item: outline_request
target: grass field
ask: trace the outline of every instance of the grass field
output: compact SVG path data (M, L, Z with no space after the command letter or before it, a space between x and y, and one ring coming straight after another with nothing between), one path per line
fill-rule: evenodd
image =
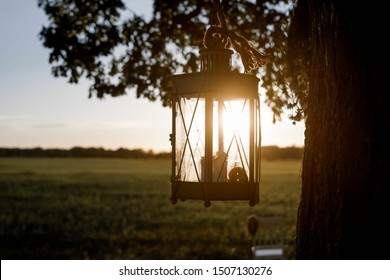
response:
M249 215L282 215L285 220L286 259L293 259L296 218L300 189L300 161L275 161L262 163L262 177L260 193L260 204L254 207L249 207L247 202L212 202L211 208L205 208L202 201L193 201L179 202L175 205L170 204L170 160L95 159L0 158L0 259L250 259L251 238L247 230L247 219Z

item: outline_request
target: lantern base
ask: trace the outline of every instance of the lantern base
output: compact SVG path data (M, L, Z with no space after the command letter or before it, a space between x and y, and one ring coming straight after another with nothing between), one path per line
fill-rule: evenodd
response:
M176 204L178 199L183 200L200 200L205 202L205 206L209 207L211 201L248 201L250 206L254 206L259 203L259 183L249 182L220 182L216 183L208 182L184 182L178 181L172 183L172 195L171 200L172 204Z

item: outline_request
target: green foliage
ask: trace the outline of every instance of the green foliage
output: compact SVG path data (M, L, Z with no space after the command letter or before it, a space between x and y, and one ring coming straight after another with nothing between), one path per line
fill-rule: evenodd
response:
M192 201L180 202L176 205L170 205L170 160L80 159L54 159L0 158L0 259L250 259L251 238L247 230L247 220L250 215L282 215L286 222L285 234L287 259L294 258L294 245L297 208L300 189L299 174L300 161L263 162L262 170L261 203L252 209L246 202L212 202L211 208L205 208L201 201Z
M107 94L113 96L124 95L130 88L136 88L137 97L143 97L153 101L160 100L163 106L169 106L171 99L171 85L169 81L172 74L183 71L196 71L197 48L202 47L203 37L212 17L212 0L174 0L170 1L154 0L153 5L153 13L150 19L138 16L121 0L105 1L65 0L67 1L39 0L38 3L48 16L49 24L41 29L40 38L44 46L51 50L49 61L53 66L53 75L67 77L70 83L77 83L82 76L91 79L90 96L95 95L100 98ZM268 55L270 61L257 73L261 78L262 86L266 91L265 101L272 108L275 120L280 118L283 107L287 105L289 109L298 109L292 116L299 120L301 115L299 100L302 95L294 96L289 88L289 79L293 82L286 66L287 38L291 11L293 7L293 0L272 0L260 1L236 0L234 1L222 1L228 28L246 38L260 51Z

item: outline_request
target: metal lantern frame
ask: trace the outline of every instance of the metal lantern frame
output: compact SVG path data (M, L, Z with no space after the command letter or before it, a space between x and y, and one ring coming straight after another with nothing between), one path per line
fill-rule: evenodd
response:
M211 205L211 201L247 200L251 207L259 203L260 161L260 145L261 141L260 124L260 103L258 91L258 79L255 75L241 73L231 70L231 56L234 52L229 49L219 48L205 48L200 51L201 71L192 73L172 75L173 90L172 95L172 132L171 136L172 152L171 203L176 204L178 200L202 200L207 208ZM229 125L233 126L233 122L235 126L228 135ZM229 114L233 114L233 119L229 119Z

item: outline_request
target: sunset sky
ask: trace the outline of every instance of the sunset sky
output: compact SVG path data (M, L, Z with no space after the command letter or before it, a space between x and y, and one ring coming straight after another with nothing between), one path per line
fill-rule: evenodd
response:
M47 21L43 11L39 9L35 0L1 0L0 5L0 147L19 147L68 148L76 146L91 147L103 147L108 149L127 148L142 148L147 150L162 151L170 150L169 135L171 131L171 109L163 108L159 102L152 102L142 99L136 99L134 94L114 98L108 97L101 100L96 98L88 99L89 80L85 80L78 84L68 84L65 78L54 78L51 73L51 67L48 62L49 50L44 48L38 38L38 34ZM262 145L303 146L304 140L304 123L294 125L285 115L283 123L272 124L272 115L267 107L263 105L261 118L262 126ZM151 0L128 0L129 5L132 10L147 17L151 12Z

